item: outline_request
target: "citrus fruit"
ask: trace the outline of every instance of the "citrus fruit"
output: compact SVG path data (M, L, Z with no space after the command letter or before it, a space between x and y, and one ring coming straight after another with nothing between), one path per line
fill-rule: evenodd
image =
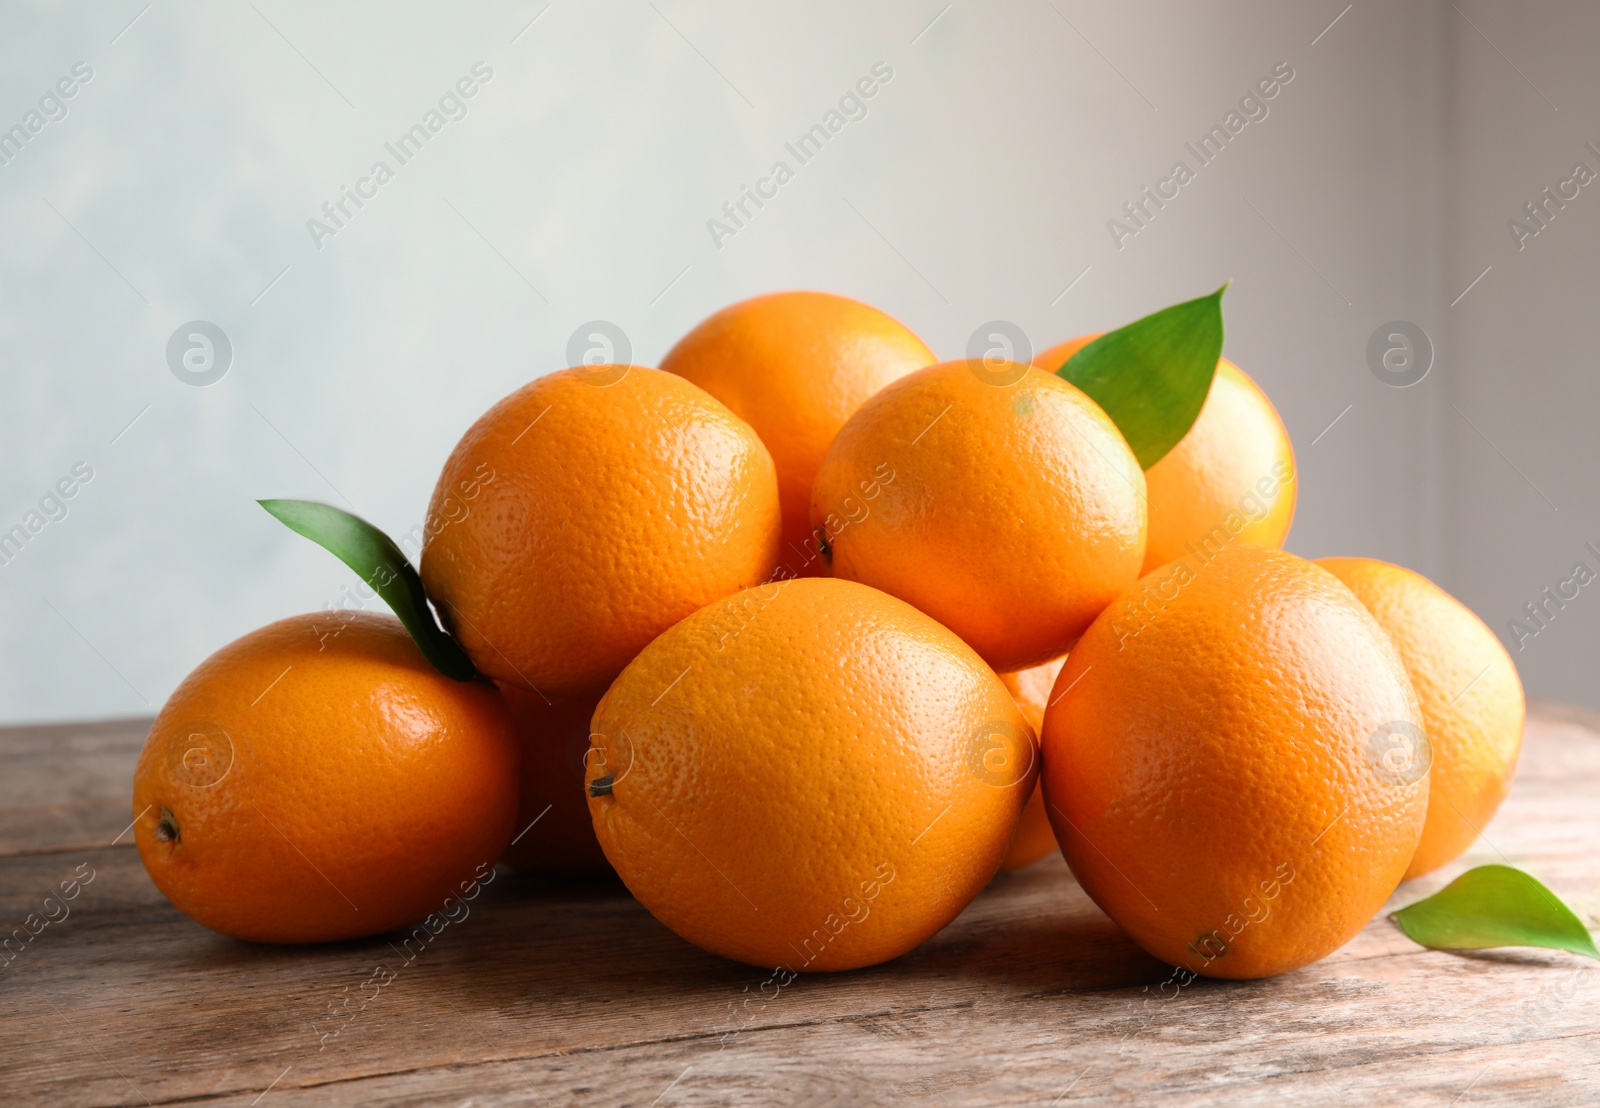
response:
M639 366L587 366L543 376L498 402L467 431L446 462L430 503L420 570L425 587L478 669L503 685L520 685L556 699L598 693L656 634L711 601L766 579L776 563L781 525L773 461L753 431L712 396L680 377Z
M1290 531L1297 498L1295 461L1288 434L1274 406L1257 384L1233 363L1225 358L1219 360L1208 395L1193 426L1173 449L1146 471L1150 532L1142 571L1146 573L1185 554L1191 546L1212 552L1233 540L1280 548ZM1052 372L1100 334L1088 334L1053 347L1035 358L1033 363Z
M883 311L847 297L812 291L787 291L755 297L724 308L695 327L663 358L661 369L686 377L715 396L756 430L776 462L783 517L783 557L788 574L811 576L826 573L810 524L810 495L817 468L836 432L864 401L889 382L934 362L936 357L917 336Z
M608 874L612 871L596 839L585 796L584 765L589 747L590 721L599 696L576 699L549 699L510 684L501 690L514 716L521 755L520 799L516 832L501 861L524 873L573 875Z
M952 633L902 601L853 582L811 578L772 583L709 605L654 640L620 675L596 708L587 777L594 828L607 857L633 894L667 927L709 951L749 964L801 972L856 968L902 955L949 923L995 874L1036 776L1036 742L1020 709L990 668Z
M813 492L812 519L827 539L834 576L864 583L904 599L956 632L999 672L1022 669L1060 656L1117 593L1135 581L1143 559L1145 540L1144 478L1136 459L1112 421L1085 394L1059 377L1017 363L970 360L931 366L894 382L870 399L843 427L826 454Z
M1043 798L1041 781L1035 788L1020 817L1015 835L1000 868L1002 873L1029 866L1059 849ZM1042 733L1043 717L1050 698L1055 679L1065 662L1065 657L1027 670L1001 674L1000 678L1016 700L1036 735Z
M1496 636L1473 612L1427 578L1398 566L1366 558L1323 558L1316 562L1343 581L1372 613L1392 639L1416 689L1431 755L1429 808L1420 843L1405 875L1407 879L1428 873L1462 854L1479 836L1510 788L1521 743L1525 715L1524 693L1513 661Z
M1235 543L1209 559L1184 558L1150 575L1105 610L1075 646L1059 676L1043 735L1044 793L1059 842L1080 884L1104 911L1154 957L1212 977L1255 978L1293 970L1337 949L1363 927L1399 883L1420 838L1428 797L1425 745L1415 744L1421 714L1406 671L1389 637L1346 586L1329 572L1281 550Z
M386 615L346 611L293 616L252 632L212 654L181 683L156 718L137 763L133 790L134 836L142 860L156 886L178 908L215 932L261 942L320 942L384 933L438 911L489 871L514 831L518 755L508 711L497 692L483 682L456 682L434 671L398 621Z

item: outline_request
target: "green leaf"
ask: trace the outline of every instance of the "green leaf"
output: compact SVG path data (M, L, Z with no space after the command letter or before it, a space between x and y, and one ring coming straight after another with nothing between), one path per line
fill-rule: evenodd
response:
M1527 873L1505 865L1484 865L1465 872L1436 894L1394 912L1390 917L1414 942L1433 949L1468 950L1511 946L1549 947L1600 959L1600 952L1582 921L1546 887Z
M1193 425L1205 401L1223 348L1224 330L1221 302L1226 284L1212 294L1168 307L1106 334L1078 350L1056 373L1091 396L1116 424L1146 471L1175 447Z
M327 504L303 500L271 499L257 502L292 530L327 549L358 574L394 611L430 663L443 675L459 681L471 681L479 674L462 648L434 619L419 574L400 549L385 533L359 517Z

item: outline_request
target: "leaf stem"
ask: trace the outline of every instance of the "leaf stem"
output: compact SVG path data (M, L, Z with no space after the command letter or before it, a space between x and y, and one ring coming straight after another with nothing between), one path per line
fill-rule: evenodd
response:
M257 502L290 529L332 552L380 595L403 624L429 662L444 676L463 682L479 678L480 674L458 642L436 621L417 570L387 534L359 517L326 503L289 499L265 499Z

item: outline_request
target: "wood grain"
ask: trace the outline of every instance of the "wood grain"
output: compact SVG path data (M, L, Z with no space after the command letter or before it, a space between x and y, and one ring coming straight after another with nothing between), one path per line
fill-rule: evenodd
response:
M895 963L849 974L800 978L779 990L767 974L706 955L667 932L612 881L542 881L500 872L463 918L406 959L394 937L302 949L246 945L208 933L172 909L148 881L127 837L110 845L131 817L127 788L146 720L0 730L0 929L18 928L66 883L76 894L0 974L0 1103L115 1104L635 1104L1105 1104L1158 1098L1175 1103L1589 1104L1600 1098L1600 1054L1594 1050L1600 967L1576 956L1532 950L1453 955L1418 949L1381 917L1324 962L1270 981L1159 987L1171 971L1141 952L1082 894L1059 857L998 880L940 935ZM1588 714L1546 705L1532 716L1518 781L1505 807L1463 863L1399 890L1391 908L1431 892L1468 865L1504 860L1537 873L1592 924L1600 907L1600 728Z
M3 728L0 736L0 858L16 853L79 849L107 843L128 824L131 814L127 810L132 768L150 721L146 720L115 720L66 726Z

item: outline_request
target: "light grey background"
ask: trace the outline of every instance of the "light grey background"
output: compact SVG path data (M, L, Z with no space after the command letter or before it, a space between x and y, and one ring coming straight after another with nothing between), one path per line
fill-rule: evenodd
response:
M151 713L187 671L224 642L277 617L337 602L354 575L261 512L255 497L299 495L348 505L397 535L420 522L438 468L457 437L489 403L534 376L561 367L574 328L597 317L619 323L646 365L704 315L737 298L788 286L830 289L871 301L907 322L943 357L960 357L978 323L1015 320L1040 347L1234 282L1227 296L1228 354L1267 388L1297 444L1302 486L1291 550L1378 556L1419 568L1463 598L1513 647L1507 624L1599 543L1595 280L1600 239L1600 183L1587 188L1520 250L1506 223L1600 144L1600 12L1585 4L1047 2L757 5L533 0L463 7L130 1L101 5L7 5L0 13L0 127L10 127L80 61L95 75L0 173L0 523L8 529L79 462L95 474L0 575L0 720L15 721ZM1280 62L1296 75L1225 151L1120 250L1106 226ZM1595 587L1514 653L1531 694L1600 706L1592 677L1600 620ZM708 223L878 63L895 74L846 128L735 236L714 245ZM319 248L306 223L358 177L480 60L494 75L420 154ZM1433 337L1437 362L1419 385L1396 390L1368 371L1366 342L1381 322L1414 320ZM209 388L182 384L166 365L167 340L181 323L214 321L232 340L232 368Z

